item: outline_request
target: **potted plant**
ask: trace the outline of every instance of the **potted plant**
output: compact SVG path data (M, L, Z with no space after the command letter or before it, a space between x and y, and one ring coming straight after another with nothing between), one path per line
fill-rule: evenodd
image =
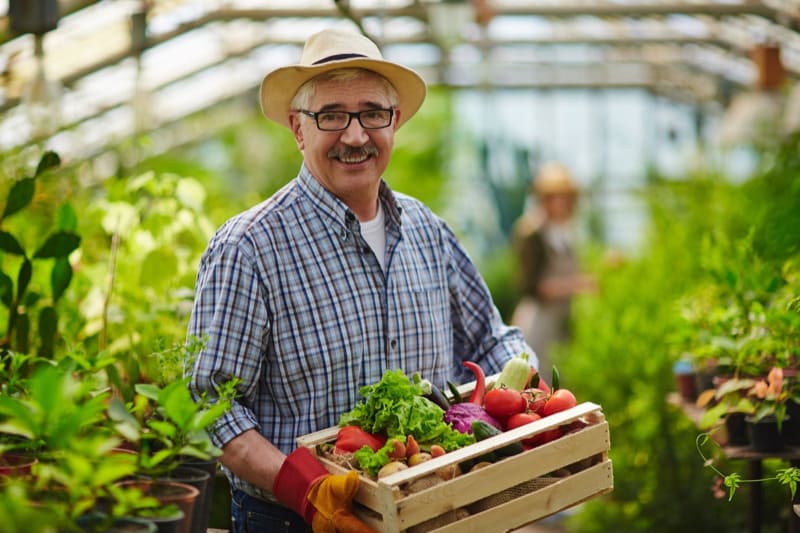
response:
M116 431L134 447L140 489L145 490L140 481L145 478L158 483L172 482L177 468L191 458L202 460L216 459L222 453L212 442L207 429L230 408L230 402L235 393L236 380L232 380L223 385L213 401L206 396L194 400L189 390L187 377L175 381L163 387L147 383L137 383L134 387L136 392L132 403L126 404L117 398L111 400L108 412ZM192 516L192 509L184 509L187 515L183 526L196 522L205 523L204 516ZM204 505L207 500L204 492L196 496ZM205 514L209 510L201 505L202 510Z

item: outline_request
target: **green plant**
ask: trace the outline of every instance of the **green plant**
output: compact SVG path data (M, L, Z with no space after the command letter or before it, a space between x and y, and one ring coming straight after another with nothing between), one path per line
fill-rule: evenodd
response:
M736 473L725 474L715 465L714 460L710 455L708 457L703 451L703 447L710 442L714 442L710 434L706 432L698 435L695 442L697 450L703 460L703 464L714 472L718 477L722 479L722 485L728 489L728 501L732 500L737 489L744 484L753 483L759 483L775 481L788 488L790 493L790 501L794 500L797 491L797 487L800 482L800 468L796 467L790 467L778 469L774 476L756 479L745 479L740 474Z
M49 230L30 234L30 220L12 227L7 224L8 218L21 212L33 202L38 181L50 170L60 165L60 158L53 152L46 152L42 156L33 175L16 181L10 188L0 219L0 300L7 313L6 328L0 337L0 352L11 350L28 354L32 349L31 338L35 332L38 338L38 354L45 357L52 357L57 336L59 318L56 305L71 282L73 271L68 259L71 253L78 248L81 238L76 232L77 218L73 208L65 203L60 206ZM51 259L53 264L50 270L48 283L34 266ZM33 253L29 251L34 240L38 242ZM46 291L45 284L49 284L49 299Z
M216 400L212 401L204 396L194 401L188 387L189 377L177 380L163 388L150 384L135 384L136 396L128 406L116 397L110 401L108 413L118 434L135 446L137 453L137 472L156 477L165 475L174 470L185 456L205 460L221 455L221 451L212 443L208 430L230 407L231 400L235 395L236 380L228 381L217 390Z
M110 394L103 386L104 379L103 368L111 360L98 358L91 362L79 355L72 357L68 355L58 362L39 361L31 371L31 376L20 381L12 394L0 393L0 451L14 451L35 457L37 461L32 467L32 478L14 494L12 500L23 500L28 507L34 501L43 511L38 521L46 520L62 531L78 530L73 522L94 508L101 501L111 496L110 485L136 472L136 465L131 455L112 453L122 440L114 434L105 413ZM27 515L17 513L22 521Z

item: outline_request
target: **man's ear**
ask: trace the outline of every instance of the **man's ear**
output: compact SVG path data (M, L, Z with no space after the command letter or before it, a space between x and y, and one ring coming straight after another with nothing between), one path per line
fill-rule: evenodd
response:
M397 131L401 116L402 112L399 108L395 108L394 116L394 120L393 127L394 131Z
M298 112L292 111L294 112L290 112L288 117L290 128L295 138L297 146L300 150L304 150L304 140L300 122L300 117Z

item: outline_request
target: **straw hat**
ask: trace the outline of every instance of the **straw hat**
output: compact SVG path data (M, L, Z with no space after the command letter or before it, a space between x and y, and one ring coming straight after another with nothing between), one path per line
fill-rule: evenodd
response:
M327 29L313 35L307 40L298 64L278 68L266 75L262 82L260 92L261 108L265 116L289 128L288 116L291 101L300 87L313 77L332 70L348 68L361 68L371 70L385 77L396 88L399 98L399 108L402 112L398 127L412 116L419 109L426 95L426 85L421 76L411 69L383 59L381 52L373 42L361 34L337 29Z
M557 162L552 161L542 164L532 184L532 189L537 195L542 196L553 194L578 194L578 188L569 171L565 166Z

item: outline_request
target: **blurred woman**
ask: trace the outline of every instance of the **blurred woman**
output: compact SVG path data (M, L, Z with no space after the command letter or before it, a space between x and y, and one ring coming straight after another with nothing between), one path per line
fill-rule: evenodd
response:
M581 273L575 248L575 234L573 221L578 197L578 188L569 171L560 163L549 162L542 165L531 185L532 205L517 221L512 230L512 244L518 260L519 286L521 298L512 318L512 323L521 329L528 344L533 347L539 360L540 375L547 383L551 382L552 361L550 356L553 344L568 341L570 334L571 304L574 295L595 290L596 284L592 277Z

